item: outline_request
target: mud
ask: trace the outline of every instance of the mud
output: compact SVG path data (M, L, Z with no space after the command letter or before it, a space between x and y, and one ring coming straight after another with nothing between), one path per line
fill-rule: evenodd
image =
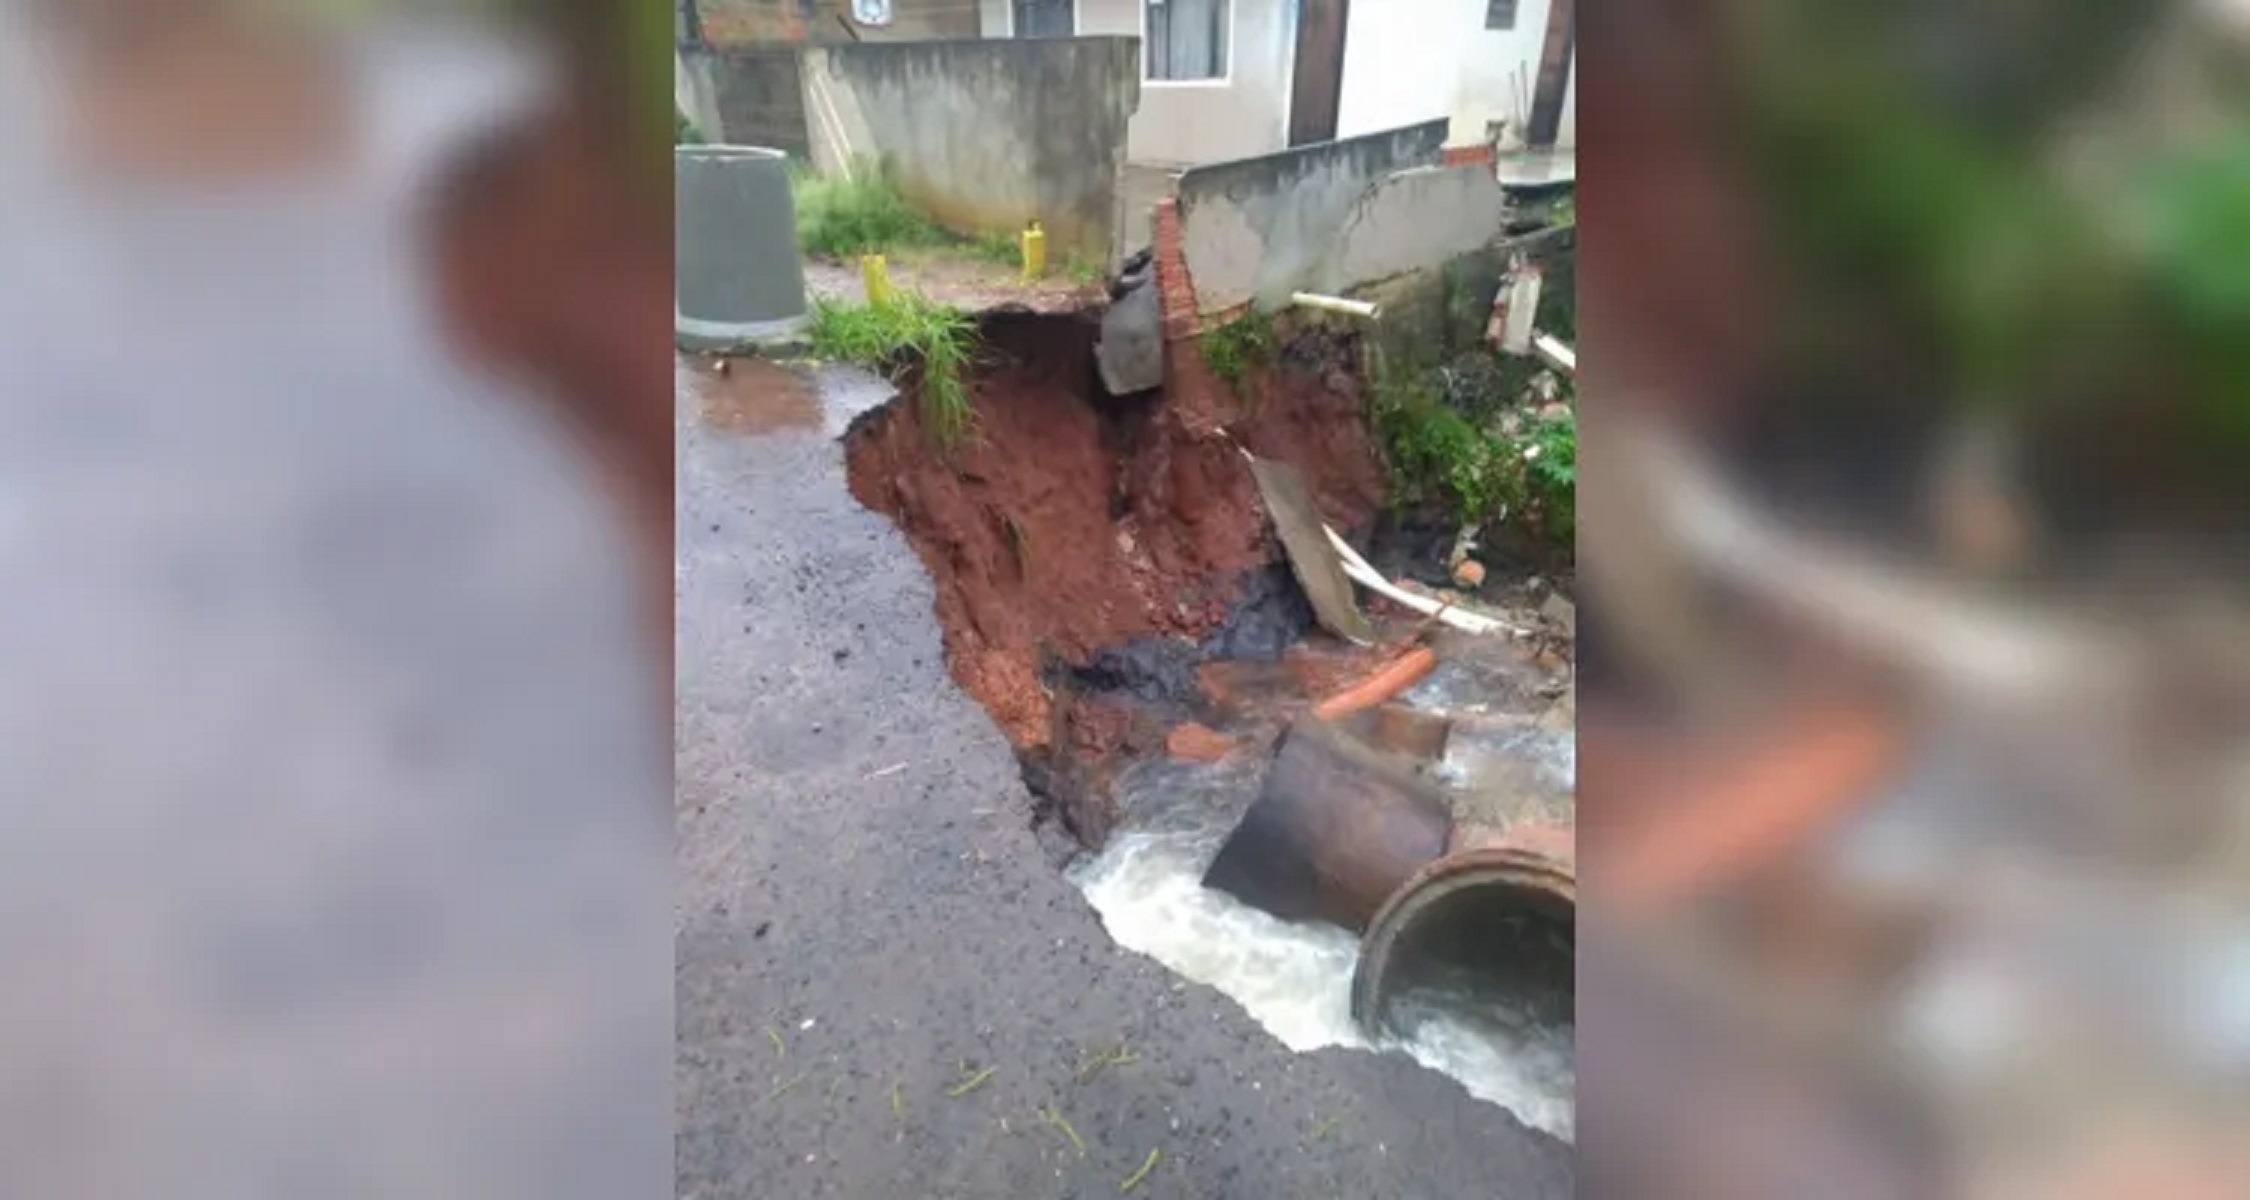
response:
M1310 606L1283 564L1242 449L1296 466L1329 524L1354 534L1369 528L1383 501L1383 474L1368 430L1354 343L1317 330L1298 335L1238 392L1209 380L1177 379L1156 396L1119 403L1102 394L1091 355L1099 324L1092 315L998 312L981 319L981 357L969 383L977 430L964 444L940 453L926 434L912 380L899 400L857 421L846 438L850 485L858 501L898 523L933 579L949 669L960 686L986 709L1017 751L1034 790L1082 845L1099 846L1116 820L1106 792L1115 767L1129 758L1160 752L1173 725L1218 715L1197 670L1217 661L1279 660L1312 629Z
M795 372L772 362L755 358L695 358L690 369L704 422L712 428L733 434L763 434L785 429L817 428L821 423L821 410L807 382Z

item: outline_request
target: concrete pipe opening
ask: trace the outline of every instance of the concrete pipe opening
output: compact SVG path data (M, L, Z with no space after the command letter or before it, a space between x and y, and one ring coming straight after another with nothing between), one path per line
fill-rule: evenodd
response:
M1410 1036L1418 1023L1438 1011L1474 1009L1499 1026L1516 1029L1570 1026L1575 1006L1575 878L1572 864L1542 852L1513 846L1488 846L1452 853L1417 872L1387 900L1367 929L1355 968L1351 994L1353 1019L1371 1036Z
M733 145L677 146L675 158L676 210L676 342L690 350L725 350L748 345L785 343L802 335L810 320L802 261L797 243L787 155L776 149Z

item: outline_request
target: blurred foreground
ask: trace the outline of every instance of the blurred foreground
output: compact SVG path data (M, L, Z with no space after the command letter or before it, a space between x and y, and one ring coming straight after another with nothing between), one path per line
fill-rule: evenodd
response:
M670 1164L670 959L662 643L651 637L670 549L663 192L640 189L626 65L585 51L630 40L557 23L373 25L382 6L11 1L0 16L0 605L0 956L0 1193L13 1197L616 1196L665 1194Z
M1580 1151L1590 1195L1685 1197L2211 1197L2244 1195L2250 1091L2250 611L2242 517L2250 486L2250 125L2243 121L2250 20L2240 4L1736 3L1622 3L1587 19L1587 48L1604 86L1587 90L1582 322L1588 352L1580 525L1589 614L1583 635Z

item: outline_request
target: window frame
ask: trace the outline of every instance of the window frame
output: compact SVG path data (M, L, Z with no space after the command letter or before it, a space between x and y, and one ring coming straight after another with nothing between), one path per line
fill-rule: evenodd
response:
M1216 76L1193 78L1161 78L1153 75L1153 56L1148 52L1151 8L1157 3L1176 2L1176 0L1139 0L1140 29L1142 46L1142 83L1144 87L1177 88L1210 88L1231 86L1238 32L1236 28L1237 0L1214 0L1225 6L1224 21L1226 36L1222 56L1222 71Z

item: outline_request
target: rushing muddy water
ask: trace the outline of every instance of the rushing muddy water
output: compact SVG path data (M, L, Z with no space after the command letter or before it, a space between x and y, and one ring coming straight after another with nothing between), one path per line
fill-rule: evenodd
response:
M1213 986L1239 1003L1275 1037L1299 1052L1331 1046L1401 1052L1459 1081L1477 1098L1505 1107L1526 1123L1569 1141L1574 1135L1574 1030L1568 1022L1544 1021L1473 979L1435 980L1401 996L1394 1011L1404 1035L1372 1045L1350 1018L1349 994L1358 940L1340 927L1282 921L1201 884L1201 876L1258 788L1262 763L1240 760L1211 767L1148 761L1125 772L1116 786L1124 821L1102 853L1075 866L1071 874L1115 940L1194 981ZM1507 738L1506 751L1568 790L1574 773L1574 741L1567 733L1528 733ZM1459 780L1478 768L1464 756L1489 757L1495 750L1487 739L1469 739L1449 755L1439 774Z

